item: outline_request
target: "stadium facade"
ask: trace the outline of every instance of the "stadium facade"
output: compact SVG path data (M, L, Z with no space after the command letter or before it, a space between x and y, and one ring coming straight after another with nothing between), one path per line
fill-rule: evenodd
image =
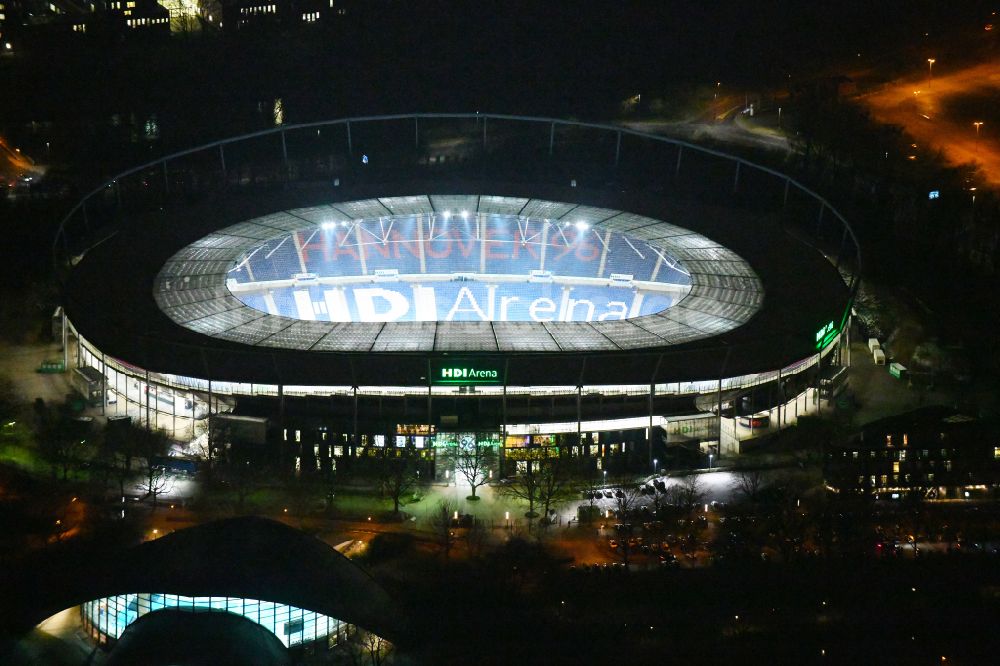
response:
M119 175L86 197L64 221L55 245L56 261L64 269L66 359L99 371L97 408L108 414L125 414L188 439L204 436L220 413L269 418L269 436L282 456L300 466L344 465L371 450L414 447L433 463L436 449L475 440L493 442L501 452L501 474L515 471L538 453L589 458L598 469L666 463L685 452L727 456L836 396L842 380L843 342L861 264L855 237L843 217L817 195L779 172L712 150L619 127L536 118L455 113L352 119L277 128L176 154Z

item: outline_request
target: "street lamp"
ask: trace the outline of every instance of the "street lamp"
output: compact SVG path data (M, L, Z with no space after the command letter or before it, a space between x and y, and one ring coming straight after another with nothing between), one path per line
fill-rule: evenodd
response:
M713 470L712 469L712 463L714 455L710 453L709 456L709 471Z
M927 60L929 67L929 78L932 78L932 69L933 65L936 61L936 59L934 58L928 58Z
M974 121L973 124L976 130L976 154L978 157L979 146L980 128L984 123L981 121Z

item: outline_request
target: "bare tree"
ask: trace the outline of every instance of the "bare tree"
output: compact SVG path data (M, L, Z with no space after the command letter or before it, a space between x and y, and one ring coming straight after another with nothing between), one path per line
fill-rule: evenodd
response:
M495 466L497 457L495 449L491 444L475 439L471 444L458 446L453 454L455 470L463 476L471 488L471 494L466 499L474 501L478 500L477 489L488 482L489 471Z
M630 519L630 515L637 505L642 494L639 486L635 483L634 479L624 478L618 480L614 492L616 514L622 526L618 531L619 539L618 552L627 567L631 548L632 529Z
M404 495L415 487L419 479L417 471L417 460L415 450L408 446L404 448L386 449L382 451L377 463L378 467L378 476L383 493L393 501L393 516L398 517L401 499Z
M136 428L130 421L109 421L102 432L99 442L97 454L102 466L108 474L117 484L119 496L125 496L125 485L132 476L132 460L137 457L136 450L136 440L133 435Z
M538 516L534 506L540 501L542 479L539 470L542 461L528 459L526 463L526 469L501 487L501 494L506 497L521 500L528 503L528 510L524 515L529 518L534 518Z
M222 469L225 480L229 482L237 494L237 513L243 513L246 499L254 492L262 475L262 471L259 465L255 464L245 450L241 447L236 447L230 453L227 463Z
M169 491L169 485L162 459L169 451L170 443L166 435L161 431L155 431L148 428L133 428L131 435L134 439L135 449L139 456L145 459L145 480L139 487L152 499L154 512L157 505L157 499L160 494Z
M383 666L391 662L394 645L385 639L365 630L360 630L351 638L349 652L351 663L357 666Z
M564 458L556 458L548 461L542 465L539 475L538 492L538 501L542 506L544 518L543 525L547 526L549 522L549 514L554 507L568 500L575 494L577 485L573 470L569 460Z
M678 504L685 512L689 511L702 500L704 494L699 476L695 474L692 474L687 476L680 482L671 486L668 492L674 503Z
M170 492L173 487L173 480L168 474L167 470L162 466L148 467L146 475L143 481L139 484L139 489L152 499L152 511L155 511L158 505L157 500L161 494Z
M474 519L471 525L466 532L465 539L470 556L474 557L478 557L482 554L489 539L490 533L481 519Z
M35 408L36 430L40 450L50 463L53 478L58 477L61 470L61 480L68 481L69 471L77 464L91 434L90 422L74 420L66 410L52 411L42 402L38 401Z
M448 500L440 500L431 515L431 526L434 537L446 558L450 555L450 551L454 543L455 536L452 524L453 516L456 509L454 503Z
M733 486L735 491L746 501L752 504L756 504L761 498L761 494L765 487L764 474L761 470L740 470L736 474Z

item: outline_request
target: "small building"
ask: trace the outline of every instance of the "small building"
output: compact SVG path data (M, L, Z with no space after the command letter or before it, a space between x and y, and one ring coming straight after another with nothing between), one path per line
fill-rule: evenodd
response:
M914 492L927 499L972 499L992 496L1000 483L1000 425L962 414L948 407L933 406L876 421L867 425L846 443L834 445L825 453L824 470L827 485L839 492L873 494L883 499L895 499Z

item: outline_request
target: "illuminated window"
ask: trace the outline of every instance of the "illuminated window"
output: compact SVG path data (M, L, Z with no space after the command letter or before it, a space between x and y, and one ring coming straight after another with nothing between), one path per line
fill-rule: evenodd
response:
M300 443L301 439L301 434L300 430L296 430L295 433L295 441Z
M880 484L883 486L887 485L888 481L888 476L887 474L884 474L880 475Z
M927 476L927 481L929 482L933 482L935 477L935 474L933 473L928 473Z
M948 460L947 459L944 463L945 471L951 471L952 469L952 461Z
M903 436L903 441L902 443L904 447L907 446L908 446L908 434L904 433Z
M857 451L853 451L852 454L853 459L856 460L859 458L859 452Z
M899 473L900 469L900 463L898 462L893 462L892 471L895 473Z
M886 435L886 446L891 448L892 444L892 435L890 435L892 434Z
M905 451L900 451L899 454L899 460L904 461L906 460L907 456L907 452Z
M998 447L994 447L994 458L996 459L1000 459L1000 446L996 446Z
M288 441L288 431L287 429L283 429L283 441Z
M333 455L337 457L343 456L343 447L341 446L334 446L333 449Z

